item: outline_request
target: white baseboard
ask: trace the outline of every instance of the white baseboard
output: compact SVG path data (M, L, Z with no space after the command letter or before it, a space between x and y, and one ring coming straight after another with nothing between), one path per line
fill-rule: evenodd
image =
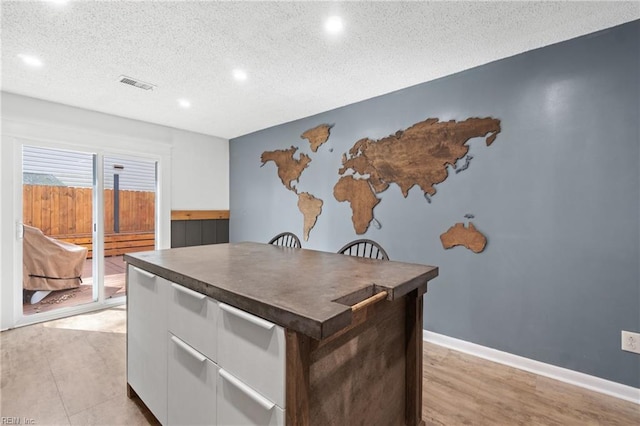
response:
M439 334L431 331L423 330L423 341L435 344L468 354L546 377L554 379L590 390L635 403L640 405L640 389L607 380L597 377L541 362L458 339Z

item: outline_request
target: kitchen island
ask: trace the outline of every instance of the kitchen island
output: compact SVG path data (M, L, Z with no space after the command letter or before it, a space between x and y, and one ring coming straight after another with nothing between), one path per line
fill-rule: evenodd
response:
M433 266L367 259L305 249L296 249L256 243L234 243L126 254L128 295L127 377L129 396L139 396L162 424L258 424L317 425L341 424L422 425L422 297L429 281L437 276L439 270Z

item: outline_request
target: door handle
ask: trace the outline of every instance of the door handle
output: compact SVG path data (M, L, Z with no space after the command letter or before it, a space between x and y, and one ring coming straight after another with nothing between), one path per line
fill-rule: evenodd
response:
M135 270L142 275L145 276L150 279L155 279L156 277L157 276L153 274L147 271L146 271L134 266Z
M181 285L174 283L172 283L172 287L176 290L180 292L198 300L204 300L207 296L187 288Z
M197 351L185 343L177 337L172 335L171 339L174 343L184 351L186 352L198 361L202 363L206 360L206 357L201 354Z
M269 411L274 408L275 404L267 399L250 387L221 368L219 371L220 376L235 387L261 406L266 410Z
M267 330L270 330L274 328L275 324L236 308L225 304L220 302L219 308L228 313Z

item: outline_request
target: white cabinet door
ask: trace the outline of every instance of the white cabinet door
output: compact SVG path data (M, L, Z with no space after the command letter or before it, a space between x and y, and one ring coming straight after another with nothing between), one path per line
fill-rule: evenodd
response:
M168 332L169 346L168 371L168 425L216 425L216 390L217 368L216 364L182 340Z
M129 265L128 270L127 297L128 308L127 313L127 380L130 385L150 410L162 424L167 424L167 305L169 282L148 272Z
M235 426L258 425L278 426L284 425L285 419L285 412L273 402L262 395L239 379L223 369L221 367L218 372L217 393L217 425L222 426Z
M202 294L175 283L171 283L169 307L169 331L213 361L217 361L217 327L218 307L216 301Z
M223 369L229 372L281 407L285 409L285 337L283 328L256 316L223 303L218 303L220 315L218 322L218 365Z

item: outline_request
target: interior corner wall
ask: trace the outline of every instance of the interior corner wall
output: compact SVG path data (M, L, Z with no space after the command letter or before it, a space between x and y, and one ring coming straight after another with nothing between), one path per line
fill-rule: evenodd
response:
M299 192L309 192L324 201L322 212L303 247L334 252L350 240L363 237L379 241L393 260L439 265L441 275L431 283L425 299L425 328L431 331L635 387L640 387L640 363L637 354L621 351L621 330L640 331L640 128L640 20L522 54L399 91L230 140L230 241L266 241L281 231L292 231L302 237L303 221L296 194L283 188L273 161L261 166L261 153L296 146L312 160L295 184ZM429 204L416 186L403 198L396 184L378 195L382 200L373 210L381 229L371 226L363 236L354 234L349 203L340 203L332 196L343 154L362 138L380 139L433 116L443 121L492 116L501 120L502 130L489 148L481 138L469 141L473 158L468 169L458 174L452 169ZM456 222L465 222L464 214L474 214L473 224L489 238L486 250L478 255L460 246L445 251L438 237ZM333 125L329 140L314 153L300 135L308 129L324 123Z
M57 142L66 142L92 149L120 152L134 151L158 155L165 152L167 170L163 171L165 190L157 195L167 198L167 212L160 243L168 248L170 244L170 210L229 210L229 152L228 140L69 106L1 91L2 123L2 138L0 146L0 229L0 245L2 249L0 260L0 329L6 329L15 325L16 314L13 304L15 296L13 289L15 279L13 275L15 226L13 222L15 208L14 179L14 141L16 137L28 141L30 137Z

